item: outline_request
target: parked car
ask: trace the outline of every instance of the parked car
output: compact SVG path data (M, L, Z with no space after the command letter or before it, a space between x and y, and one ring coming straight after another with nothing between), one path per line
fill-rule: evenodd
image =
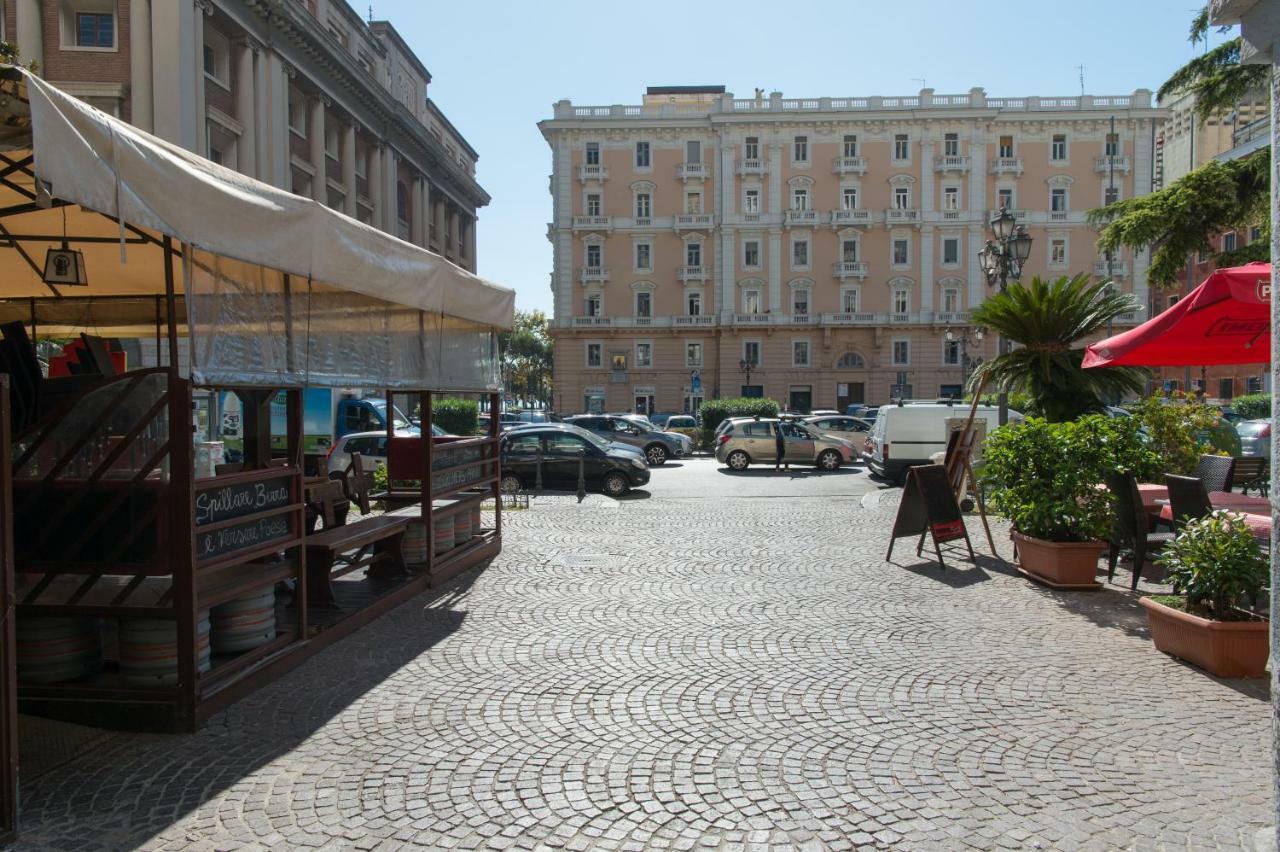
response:
M670 458L679 458L693 452L693 442L688 436L657 430L637 415L582 415L568 418L566 422L573 424L608 440L632 445L642 449L650 466L661 466Z
M853 446L859 458L871 429L871 424L862 419L840 415L812 416L804 420L825 435L845 440Z
M809 416L828 416L839 415L838 411L831 409L812 409L809 414Z
M953 404L922 402L884 406L879 409L862 455L872 473L904 486L910 466L929 464L931 455L945 452L949 432L947 420L968 418L970 404L961 403ZM998 426L998 407L979 405L975 417L985 421L988 435ZM1009 422L1015 422L1024 419L1021 413L1009 410Z
M514 426L520 425L525 422L519 419L518 415L511 413L504 412L499 415L499 427L500 431L504 432ZM478 418L479 427L482 431L487 432L489 428L490 414L486 413L481 413Z
M543 409L527 409L514 412L515 420L521 423L528 423L539 424L546 423L563 422L563 418L553 412Z
M1269 459L1271 450L1271 423L1269 419L1255 419L1238 422L1235 427L1241 442L1241 456L1256 456Z
M878 407L864 404L852 404L848 406L843 414L861 419L869 423L873 423L876 417L878 411Z
M326 459L326 467L329 479L339 478L351 465L351 453L359 453L367 471L371 471L377 466L385 466L387 459L387 436L384 430L347 434L337 439L328 452ZM431 432L434 437L449 436L448 432L433 423ZM415 430L397 430L396 437L418 437L419 433Z
M785 442L785 462L792 464L812 463L822 470L835 471L843 464L851 463L855 457L855 449L842 439L825 436L808 423L770 418L734 418L723 422L715 440L717 461L739 471L745 470L752 464L774 464L776 460L776 435L780 430Z
M681 415L670 415L666 421L664 426L660 427L668 431L673 431L683 429L698 429L698 419L693 415Z
M607 414L604 416L625 418L627 419L640 422L653 428L655 425L647 415L631 412L616 412Z
M532 425L513 430L503 436L501 442L502 490L508 494L537 484L539 457L542 465L542 482L545 488L556 490L572 490L577 489L580 457L586 488L616 497L649 482L650 472L643 456L626 446L609 442L590 432L567 423Z

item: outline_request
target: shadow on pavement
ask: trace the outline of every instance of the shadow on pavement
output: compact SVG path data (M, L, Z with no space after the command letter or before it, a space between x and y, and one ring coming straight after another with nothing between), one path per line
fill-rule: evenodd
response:
M760 478L781 477L788 477L792 479L803 479L818 476L825 477L857 475L862 470L851 467L843 467L834 471L826 471L820 470L815 467L798 467L794 466L789 470L785 469L776 471L771 467L762 465L739 472L723 466L716 468L717 472L725 476Z

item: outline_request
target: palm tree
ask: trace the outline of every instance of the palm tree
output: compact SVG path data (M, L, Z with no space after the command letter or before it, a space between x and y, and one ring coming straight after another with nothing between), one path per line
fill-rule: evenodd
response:
M1109 280L1091 284L1087 274L1048 280L1034 277L1028 286L1014 281L1005 291L986 300L972 312L972 322L987 327L1019 347L982 364L970 378L968 390L978 397L988 383L1003 391L1026 391L1037 413L1052 421L1065 421L1102 408L1106 399L1144 391L1149 374L1145 369L1124 367L1082 370L1084 349L1071 346L1101 332L1109 321L1140 308L1133 295L1112 291Z

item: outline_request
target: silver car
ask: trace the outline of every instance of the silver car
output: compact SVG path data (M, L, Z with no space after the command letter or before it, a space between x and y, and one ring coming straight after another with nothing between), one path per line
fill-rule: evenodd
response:
M679 458L693 452L693 443L687 436L658 430L644 422L625 415L581 415L565 419L570 423L608 440L637 447L642 450L649 465L654 467L662 465L670 458Z
M860 452L863 448L872 428L870 424L858 418L841 415L832 415L828 416L811 416L804 421L826 436L841 439L850 443Z
M1256 419L1239 422L1236 426L1236 431L1241 439L1241 456L1256 456L1269 459L1271 450L1271 421L1267 419Z
M833 471L854 461L856 453L852 445L845 440L824 435L808 423L762 418L734 418L723 423L716 434L716 459L734 470L745 470L752 464L774 464L776 460L776 436L780 432L784 440L784 462L790 464L815 464L819 469Z

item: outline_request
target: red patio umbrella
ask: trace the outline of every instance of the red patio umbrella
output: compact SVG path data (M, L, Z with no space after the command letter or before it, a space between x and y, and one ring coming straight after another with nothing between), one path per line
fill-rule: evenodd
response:
M1242 266L1216 270L1203 283L1169 309L1137 327L1088 346L1083 362L1083 368L1117 366L1195 366L1225 364L1268 363L1270 358L1271 265L1267 263L1252 263Z

